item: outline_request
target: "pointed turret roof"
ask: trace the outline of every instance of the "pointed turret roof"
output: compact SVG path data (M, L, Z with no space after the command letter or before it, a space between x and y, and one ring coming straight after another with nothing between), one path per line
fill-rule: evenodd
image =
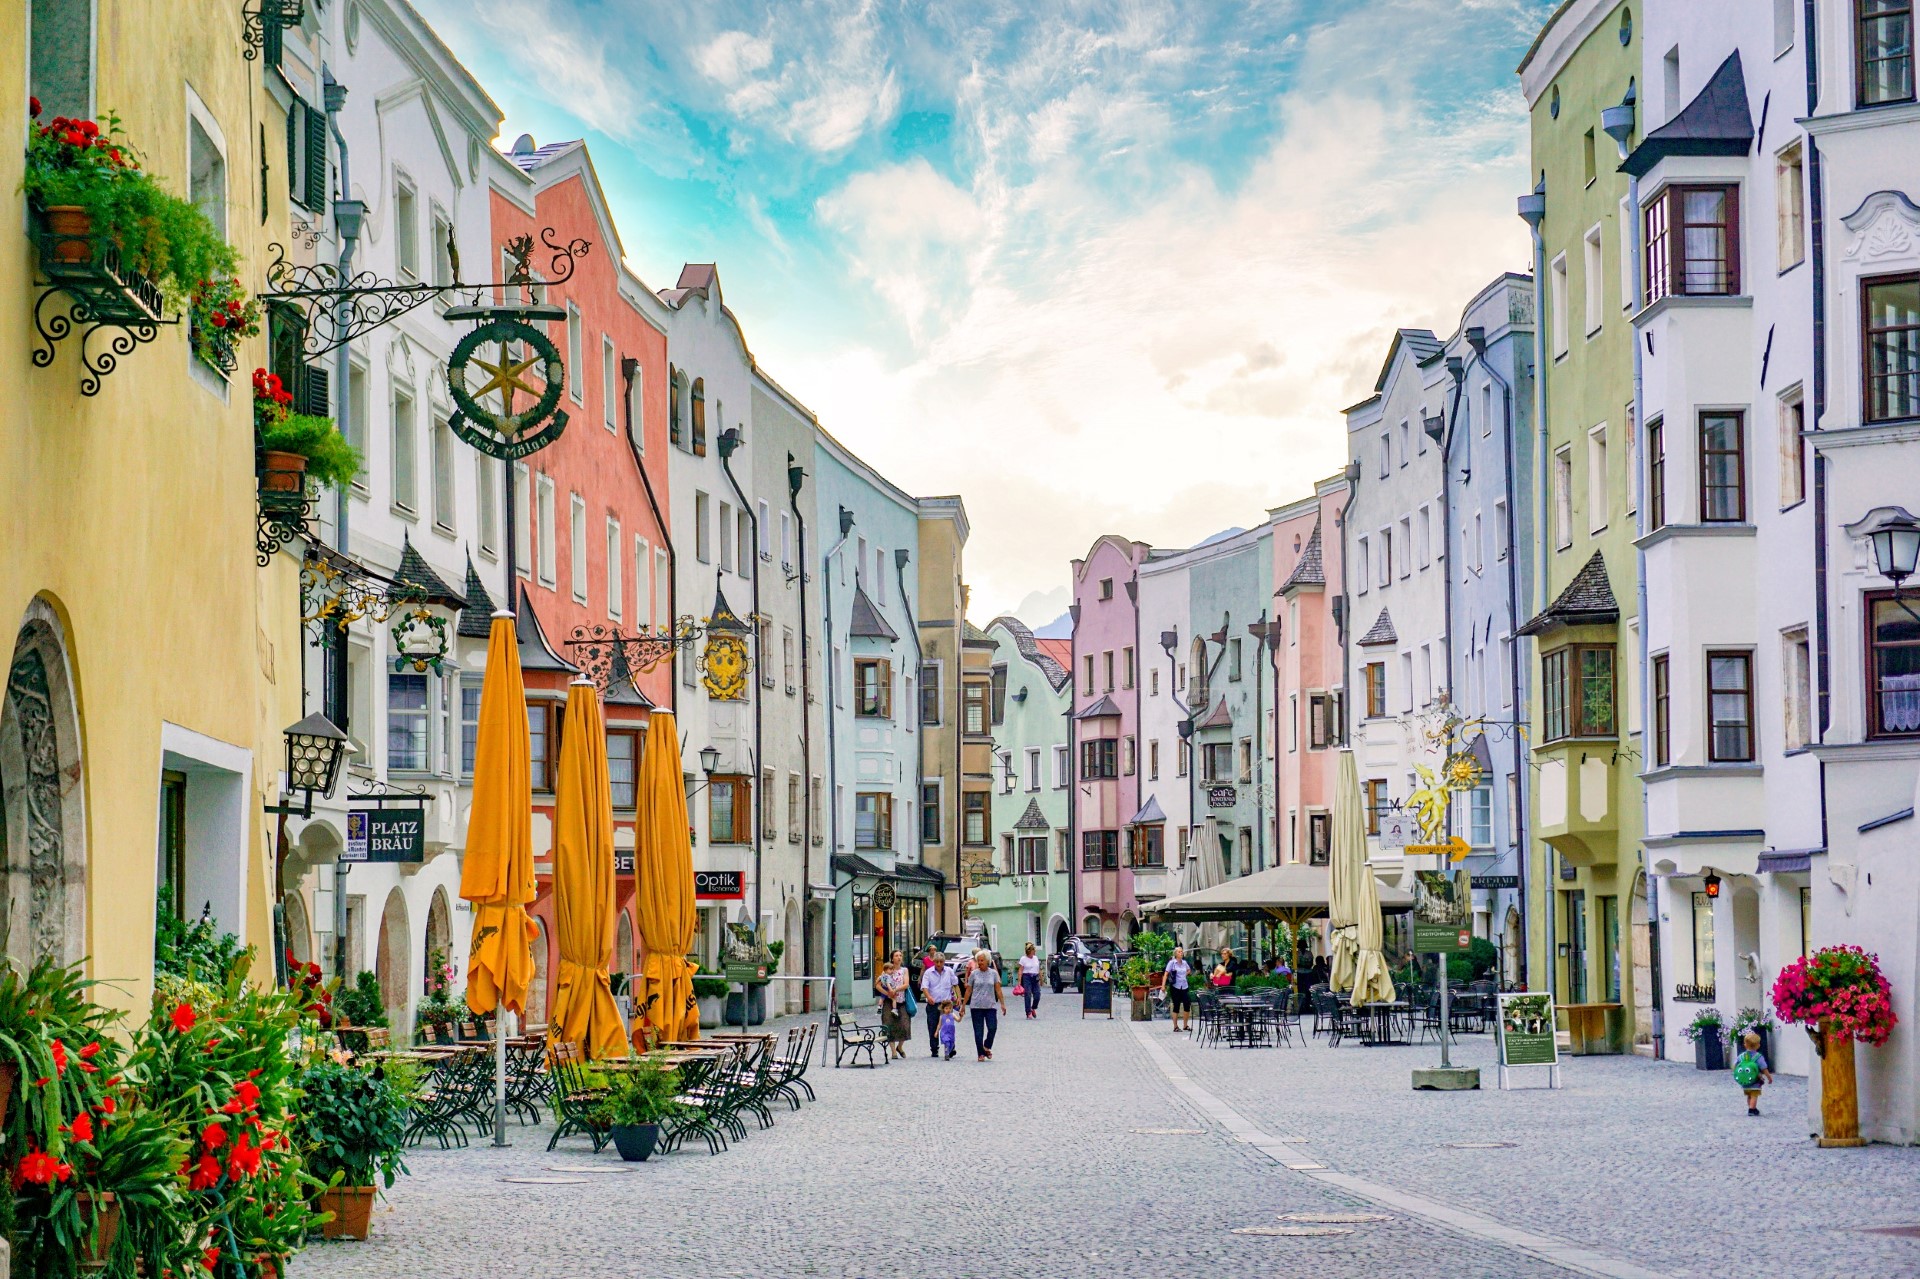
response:
M850 617L849 636L897 641L899 636L886 621L863 588L856 586Z
M464 588L465 603L456 625L456 633L461 637L485 640L489 637L492 615L495 610L495 604L477 572L469 554L466 563L466 576Z
M1518 634L1530 636L1545 634L1562 627L1580 625L1604 625L1619 621L1619 606L1612 591L1602 553L1597 550L1587 563L1546 610L1519 628Z
M1722 62L1701 92L1676 116L1647 135L1619 167L1633 177L1644 177L1657 164L1670 156L1745 156L1751 149L1755 137L1740 52L1736 49Z
M456 610L467 608L467 601L450 587L426 562L412 545L407 535L403 531L403 546L399 564L392 578L396 586L409 588L420 593L425 603Z
M1028 807L1015 824L1015 830L1044 830L1049 828L1049 824L1036 799L1030 801Z
M1282 594L1295 588L1313 586L1324 587L1326 583L1323 554L1321 521L1317 520L1299 561L1281 587Z
M1388 610L1383 608L1372 627L1356 641L1362 646L1379 645L1392 645L1397 643L1397 634Z

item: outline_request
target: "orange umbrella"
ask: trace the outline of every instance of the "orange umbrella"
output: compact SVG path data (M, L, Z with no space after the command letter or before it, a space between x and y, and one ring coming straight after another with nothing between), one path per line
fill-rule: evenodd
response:
M530 733L513 613L503 610L493 615L478 725L472 801L459 895L474 904L474 919L466 994L468 1008L483 1015L503 1006L522 1016L534 971L530 945L537 931L525 908L537 895L531 844Z
M640 774L640 806L635 828L636 919L643 949L637 1010L650 1036L674 1040L698 1038L699 1018L692 987L694 965L685 957L692 947L698 923L685 793L676 722L671 712L655 710L651 717Z
M611 991L609 978L616 927L612 813L604 721L595 688L589 680L577 679L570 684L556 788L553 868L554 912L559 952L559 972L551 1014L552 1035L563 1042L580 1043L588 1060L627 1055L625 1029Z

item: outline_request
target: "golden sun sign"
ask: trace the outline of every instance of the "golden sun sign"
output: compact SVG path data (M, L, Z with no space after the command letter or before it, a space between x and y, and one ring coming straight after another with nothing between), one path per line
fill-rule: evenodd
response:
M703 653L703 683L710 696L716 700L745 700L747 691L747 677L750 663L746 639L743 635L728 631L715 632L709 631Z

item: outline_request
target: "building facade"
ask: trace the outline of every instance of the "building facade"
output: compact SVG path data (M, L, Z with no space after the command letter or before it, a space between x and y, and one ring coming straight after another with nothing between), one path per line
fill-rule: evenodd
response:
M1345 738L1346 708L1344 648L1347 616L1342 575L1342 526L1350 489L1343 474L1317 483L1313 495L1270 512L1275 609L1282 631L1279 645L1271 649L1276 727L1273 744L1275 811L1279 823L1273 862L1328 866L1331 852L1332 811L1337 750Z
M966 596L962 574L962 553L969 531L964 507L957 497L919 498L915 545L918 552L918 637L921 655L921 862L942 877L943 889L936 931L965 932L963 865L987 870L992 856L990 818L992 771L990 748L983 752L978 743L991 737L977 671L970 682L967 655ZM874 543L871 548L876 563L886 557L886 544ZM856 533L856 558L869 546L864 536Z
M1138 897L1173 896L1185 888L1184 870L1199 830L1194 814L1205 814L1206 798L1193 767L1192 724L1195 709L1187 701L1188 645L1194 634L1190 574L1178 557L1157 553L1143 562L1136 578L1139 646L1134 659L1133 688L1124 690L1138 707L1138 743L1133 760L1143 798L1122 841L1123 858L1134 877ZM1159 820L1159 831L1152 830L1155 821L1139 822L1140 814Z
M1139 736L1139 701L1136 689L1123 688L1121 672L1137 664L1141 638L1137 575L1151 551L1147 545L1108 535L1097 540L1084 558L1073 561L1073 734L1071 758L1075 771L1074 826L1079 841L1074 899L1080 933L1124 939L1139 930L1139 902L1132 869L1123 853L1124 828L1142 809L1138 770L1122 773L1122 754Z

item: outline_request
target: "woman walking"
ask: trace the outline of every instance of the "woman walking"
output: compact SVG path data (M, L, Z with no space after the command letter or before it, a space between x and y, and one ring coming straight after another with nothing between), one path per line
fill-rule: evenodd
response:
M1006 1009L1000 974L993 963L990 952L982 948L974 953L973 964L968 973L968 1003L976 1046L977 1060L984 1062L992 1058L992 1048L997 1031L998 1014Z
M1191 1032L1193 1002L1191 984L1192 969L1185 957L1185 948L1176 946L1171 957L1165 966L1165 989L1172 1016L1172 1028L1174 1033Z
M875 978L874 987L879 997L879 1010L886 1032L890 1054L897 1058L905 1058L904 1046L911 1033L911 1017L906 1003L910 977L905 967L903 952L895 951L884 965L880 974Z
M1027 942L1025 946L1024 954L1019 960L1019 980L1026 1019L1037 1018L1037 1008L1040 1001L1040 964L1034 942Z

